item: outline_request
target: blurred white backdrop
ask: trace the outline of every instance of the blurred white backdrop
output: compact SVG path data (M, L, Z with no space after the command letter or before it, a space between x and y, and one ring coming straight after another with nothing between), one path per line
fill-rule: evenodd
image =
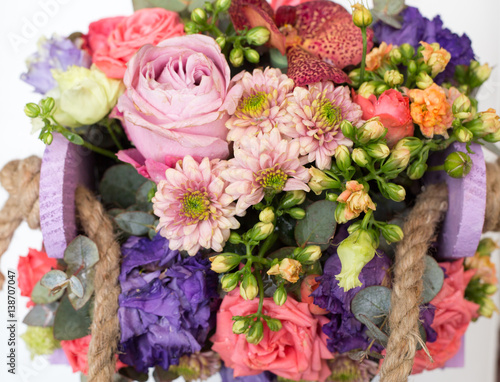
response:
M28 102L37 102L40 96L18 78L25 69L24 59L36 49L37 40L42 35L50 36L54 33L66 35L76 31L86 32L90 22L109 16L127 15L132 12L131 0L24 0L20 1L2 1L0 8L0 112L1 120L0 135L0 169L10 160L24 158L33 154L42 156L44 145L30 134L31 128L29 120L24 116L23 107ZM492 107L500 112L500 75L498 69L500 58L500 30L497 25L500 12L500 2L496 0L476 0L472 2L465 0L406 0L409 5L418 6L423 14L430 18L440 14L446 26L458 34L467 33L473 42L473 47L478 59L495 67L492 77L479 93L480 109ZM477 381L494 382L496 378L498 315L489 320L482 318L471 326L466 335L465 368L439 370L409 378L414 382L452 381L461 382ZM31 360L28 352L19 336L27 329L22 323L18 327L18 374L12 377L6 370L7 333L6 328L6 294L4 290L0 294L0 381L18 382L50 382L59 381L74 382L79 381L79 375L72 374L69 366L52 366L42 357ZM1 260L1 268L4 273L9 269L16 268L19 255L26 256L29 247L40 249L42 238L40 232L31 231L24 223L16 233L9 249ZM18 298L18 317L23 317L27 312L25 306L27 298ZM7 200L7 193L0 188L0 206ZM348 7L350 1L340 0L341 4ZM219 381L217 376L210 381Z

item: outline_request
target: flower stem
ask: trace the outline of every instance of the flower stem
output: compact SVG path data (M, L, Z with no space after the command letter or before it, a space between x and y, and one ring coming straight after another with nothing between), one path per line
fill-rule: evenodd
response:
M371 221L373 214L373 210L369 209L367 213L365 215L362 221L362 229L366 230L370 221Z
M117 158L115 154L111 151L104 149L101 148L90 143L86 141L84 141L83 146L91 150L104 156L108 157L117 161Z
M365 69L366 62L367 48L367 34L366 27L362 27L361 29L363 40L363 52L360 70L360 83L361 85L364 81Z
M261 273L259 265L254 272L254 275L257 280L259 291L259 304L257 314L259 318L262 313L263 306L264 300L264 287Z
M111 125L111 121L108 119L106 119L106 121L104 123L113 141L119 150L123 150L123 147L119 141Z
M260 248L258 253L257 257L263 257L265 254L269 249L276 241L278 237L278 234L275 232L273 232L264 242Z

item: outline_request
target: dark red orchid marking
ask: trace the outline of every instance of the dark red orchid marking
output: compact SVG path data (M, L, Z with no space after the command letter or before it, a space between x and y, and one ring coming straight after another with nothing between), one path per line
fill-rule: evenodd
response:
M289 6L280 7L274 16L273 11L265 0L233 0L230 13L233 22L237 30L259 26L266 26L271 32L270 44L282 52L286 51L289 65L288 76L294 80L297 86L302 86L316 82L330 80L336 83L351 83L350 79L341 69L351 65L358 65L362 59L363 46L361 30L353 24L351 14L341 5L326 0L317 0L303 3L295 7ZM369 51L373 46L373 30L367 29Z

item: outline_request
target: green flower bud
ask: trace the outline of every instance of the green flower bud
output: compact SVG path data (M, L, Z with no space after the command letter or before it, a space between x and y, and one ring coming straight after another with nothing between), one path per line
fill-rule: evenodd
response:
M293 208L286 211L291 217L297 220L301 220L305 218L306 214L305 210L297 207L298 208Z
M403 84L404 80L404 75L399 72L400 71L394 70L389 70L385 72L384 77L384 81L387 85L391 87L395 87L400 85Z
M365 82L360 86L358 90L358 94L365 98L369 98L370 95L374 95L376 92L377 83L373 81L369 81L371 82Z
M408 64L408 73L411 74L416 74L418 70L418 66L415 61L411 60Z
M465 127L461 126L453 131L453 133L456 138L459 142L465 143L469 142L473 139L473 135L472 132Z
M226 44L226 38L224 36L221 36L217 37L215 41L216 41L216 42L219 46L221 50L224 49L224 48Z
M270 32L267 28L263 26L261 26L250 29L246 35L246 39L248 43L252 45L259 46L264 44L267 43L270 37Z
M231 244L240 244L242 241L241 236L236 232L232 231L228 240Z
M227 254L222 254L210 257L209 259L211 262L211 268L214 272L218 273L222 273L227 272L231 270L241 263L241 259L240 255L229 253Z
M400 241L404 236L402 229L397 225L392 224L388 224L380 228L383 236L387 242L388 244Z
M454 102L452 107L453 115L457 118L462 120L465 119L469 118L471 115L471 102L469 98L464 94L463 94L457 98Z
M339 195L338 195L334 193L327 193L325 199L326 200L333 202L336 202Z
M339 145L336 149L334 153L334 155L336 159L336 163L339 169L344 172L351 166L351 159L349 149L347 146L343 145Z
M352 123L346 120L343 120L340 125L341 129L342 132L345 137L352 140L354 139L356 130L352 124Z
M383 159L390 155L390 150L388 146L386 144L382 143L374 143L366 146L365 148L368 155L375 159Z
M311 178L308 184L312 191L318 195L325 190L339 188L341 187L341 183L338 181L330 177L322 171L314 167L310 167L309 171Z
M53 135L49 132L44 132L40 138L44 144L49 145L52 143L53 139Z
M189 22L188 22L184 25L184 29L186 33L186 34L190 35L191 34L195 34L200 32L200 30L196 23L195 23L191 21Z
M479 252L480 256L490 256L493 251L499 248L496 242L490 238L485 238L480 240L480 242L477 249L477 252Z
M470 77L471 75L470 86L473 88L481 86L490 76L492 71L492 69L488 64L480 65L479 65L478 61L476 66L476 64L471 64L470 69Z
M27 117L31 118L35 118L39 116L40 114L40 108L37 104L33 103L29 103L25 105L24 112Z
M249 273L244 276L242 281L240 284L240 296L246 300L253 300L257 295L259 290L258 287L257 281L254 275L250 273Z
M273 209L274 208L268 207L267 207L259 213L259 220L264 223L270 223L274 222L275 216Z
M362 224L362 221L357 221L353 223L347 229L349 234L351 234L361 228Z
M413 162L408 168L407 173L407 174L410 179L413 180L421 179L427 170L428 167L426 163Z
M382 187L384 192L385 192L390 199L397 202L400 202L404 200L406 196L406 192L405 188L399 185L392 183L384 183Z
M47 116L51 115L53 110L54 110L55 105L55 101L52 97L48 97L46 98L41 100L40 103L41 113Z
M351 6L353 11L352 14L353 22L357 27L361 28L365 28L371 25L372 21L373 23L373 18L371 12L366 7L359 3L357 3Z
M276 332L282 329L282 324L280 320L279 319L269 318L266 320L267 325L271 331L275 331Z
M206 1L204 4L204 7L207 12L213 12L214 10L213 5L210 1Z
M398 48L394 48L390 51L389 55L391 62L393 65L397 66L402 63L403 57L401 50Z
M365 122L357 131L357 139L359 143L364 144L375 141L385 136L387 130L384 126L380 121L378 117L374 117Z
M490 140L499 134L500 128L500 118L497 114L495 110L490 108L486 111L478 114L477 118L471 121L466 123L465 126L477 137L484 138L490 135L490 139L487 140L495 143L495 140Z
M375 93L377 96L380 95L386 91L390 89L388 85L384 83L377 86L375 90Z
M217 0L215 3L215 9L219 12L225 12L230 8L231 4L231 0Z
M246 49L244 50L245 58L246 58L248 62L256 64L257 63L260 61L260 56L258 52L256 50L252 49Z
M355 148L352 153L352 159L358 166L362 167L366 167L368 163L372 162L371 161L367 153L364 149L359 148Z
M244 53L242 49L240 48L235 48L231 50L229 58L231 63L234 67L238 67L242 65L244 60Z
M498 287L496 285L490 284L486 284L484 290L484 291L486 295L490 296L494 294L498 291Z
M311 264L317 261L321 258L322 254L321 249L318 245L310 245L301 250L301 247L295 257L298 262L305 264Z
M338 203L335 210L335 218L337 223L339 224L343 224L347 222L348 220L345 216L345 209L347 208L346 203Z
M394 148L390 156L381 167L382 172L387 173L395 171L400 171L404 169L408 166L411 155L410 151L406 148Z
M498 309L495 304L490 298L486 297L485 297L481 299L480 304L480 308L478 312L481 315L488 318L491 318L494 312L498 312Z
M274 293L273 298L274 301L276 305L281 306L286 303L287 297L287 293L283 285L280 285L276 290Z
M424 90L431 86L434 82L434 81L430 75L423 71L422 70L417 76L416 79L416 83L417 87L423 90Z
M361 78L360 75L360 69L353 69L349 74L349 78L354 82L352 83L358 84Z
M393 149L394 150L396 150L404 148L408 149L410 152L410 158L413 158L419 154L423 146L423 142L419 138L413 137L406 137L400 140L399 140Z
M415 50L413 46L407 43L403 43L399 48L403 57L409 60L412 59L415 54Z
M46 327L28 326L26 332L20 336L25 342L28 349L33 357L39 355L45 355L52 354L56 349L60 347L60 342L54 338L53 331L53 327Z
M195 8L191 14L191 19L194 23L199 24L205 24L207 19L207 15L204 9L200 8Z
M258 222L249 232L249 236L250 240L255 241L260 241L265 239L273 233L274 229L274 225L272 223L268 223Z
M295 190L293 191L288 191L283 198L280 203L280 208L283 209L288 209L297 205L301 204L305 201L306 197L306 193L302 190Z
M222 288L225 292L229 292L235 289L238 285L238 283L240 279L240 274L238 273L231 273L223 276L221 280L221 284Z
M367 231L362 229L358 229L339 244L337 248L337 252L341 262L341 272L335 276L339 283L339 287L343 288L345 293L349 290L362 285L359 279L359 275L364 266L374 258L376 247L376 243L373 239L372 235Z
M253 323L250 328L246 335L247 342L254 344L257 344L261 342L263 338L263 325L262 321L259 319Z
M464 177L469 173L471 169L473 164L470 156L463 152L457 151L449 154L445 161L444 166L445 170L450 177L456 178L460 178Z
M232 330L234 334L242 334L246 333L249 329L249 320L245 318L240 318L242 319L235 320L234 324L233 322Z

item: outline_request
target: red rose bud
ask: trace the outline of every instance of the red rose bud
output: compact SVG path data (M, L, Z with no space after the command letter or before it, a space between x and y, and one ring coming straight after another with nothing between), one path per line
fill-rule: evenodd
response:
M460 178L464 177L469 173L471 169L473 164L470 156L463 152L457 151L449 154L445 161L444 166L445 170L450 177L456 178Z

